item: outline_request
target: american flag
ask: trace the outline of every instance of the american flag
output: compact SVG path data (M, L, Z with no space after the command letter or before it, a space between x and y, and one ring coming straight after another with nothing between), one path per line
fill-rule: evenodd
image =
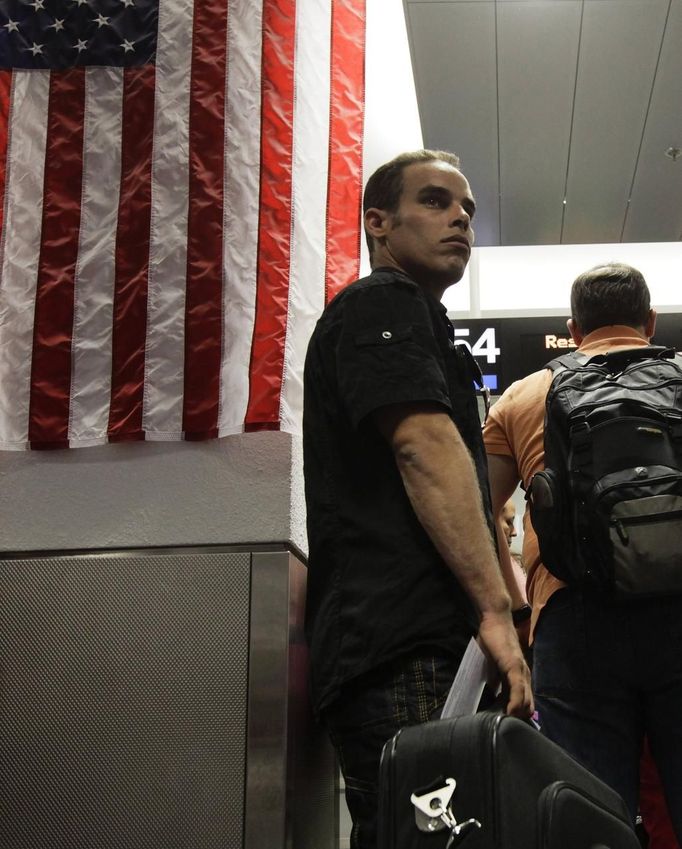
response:
M83 446L110 441L200 439L257 429L298 430L300 422L302 365L309 334L325 302L358 273L363 129L365 0L169 0L0 0L0 193L3 197L0 266L0 449Z

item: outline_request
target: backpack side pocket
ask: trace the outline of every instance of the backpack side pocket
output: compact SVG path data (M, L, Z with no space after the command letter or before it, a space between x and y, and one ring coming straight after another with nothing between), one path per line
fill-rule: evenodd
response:
M564 548L566 544L562 531L565 506L563 502L561 487L558 475L551 469L546 469L533 475L528 490L527 498L529 503L531 521L538 538L542 563L551 573L562 580L571 581L573 577L564 564Z

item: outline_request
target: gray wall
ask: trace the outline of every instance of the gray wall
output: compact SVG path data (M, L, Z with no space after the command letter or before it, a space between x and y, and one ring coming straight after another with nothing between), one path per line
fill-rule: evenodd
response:
M4 452L0 460L0 551L95 549L200 544L226 544L286 542L306 553L305 525L300 438L276 431L228 437L201 443L143 443L108 445L75 450Z

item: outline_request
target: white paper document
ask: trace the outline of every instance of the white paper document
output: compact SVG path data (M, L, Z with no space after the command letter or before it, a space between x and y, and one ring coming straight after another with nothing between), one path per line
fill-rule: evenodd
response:
M483 690L489 675L489 661L473 636L466 650L450 690L441 714L441 719L445 719L474 714L479 705Z

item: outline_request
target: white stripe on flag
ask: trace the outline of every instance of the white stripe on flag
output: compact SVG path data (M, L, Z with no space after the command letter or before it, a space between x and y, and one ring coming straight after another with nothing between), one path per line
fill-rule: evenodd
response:
M284 371L280 410L281 430L292 433L300 432L303 397L303 367L308 341L316 321L324 307L325 292L326 188L328 179L331 35L331 4L300 4L298 12L298 25L296 55L296 93L294 119L293 231Z
M242 431L249 397L249 368L255 311L259 212L262 4L249 0L239 0L231 3L228 19L228 60L226 138L226 159L224 197L224 320L219 422L219 436Z
M72 343L72 376L69 427L69 445L82 446L104 443L107 439L111 377L112 323L114 282L116 224L118 211L120 176L121 118L123 71L119 69L93 68L86 71L85 120L83 163L83 183L79 247L75 284L74 325Z
M189 112L192 48L193 4L178 0L165 0L159 8L159 39L157 52L154 156L152 170L152 208L148 308L148 322L143 425L150 439L179 439L182 432L185 340L184 334L187 258Z
M43 187L50 71L34 71L30 73L14 75L10 120L10 143L8 148L6 190L7 196L2 273L0 284L0 422L3 436L0 449L21 449L27 447L34 313L41 234Z

